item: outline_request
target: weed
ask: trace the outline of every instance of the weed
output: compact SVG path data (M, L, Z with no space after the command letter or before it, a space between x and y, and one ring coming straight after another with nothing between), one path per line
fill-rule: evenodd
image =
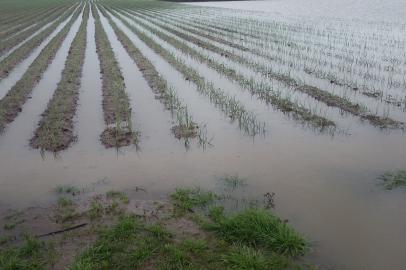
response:
M71 206L73 205L73 201L69 198L62 197L58 199L58 206L61 207L66 207Z
M231 189L229 190L233 191L241 187L243 187L247 186L247 179L245 178L240 177L238 174L230 175L232 174L226 174L218 178L220 183L224 185L226 189Z
M378 178L382 183L385 189L390 190L398 187L405 186L406 186L406 170L400 170L398 171L390 172L386 172Z
M215 193L208 191L204 191L199 188L195 188L191 189L177 188L171 196L172 201L176 209L180 214L184 214L188 211L192 211L196 207L204 207L213 202L218 197Z
M157 224L153 224L155 225L150 225L145 227L146 232L147 231L154 237L161 241L167 242L172 238L172 234L168 231L161 225Z
M102 217L103 213L104 213L104 209L102 204L101 203L98 198L93 198L90 208L88 212L90 219L96 219Z
M207 250L209 247L208 248L208 244L205 240L199 239L185 239L180 243L180 247L184 250L186 250L198 256L203 254L203 252Z
M278 218L267 211L262 209L247 209L242 212L222 218L216 218L213 224L209 225L208 228L227 241L234 243L243 243L250 246L260 246L283 255L293 256L297 256L305 254L307 250L308 244L301 236L285 223Z
M21 247L11 247L0 249L0 269L24 269L31 270L44 269L50 266L54 262L55 258L55 249L52 244L47 244L27 235L24 242Z
M77 195L81 193L81 189L78 188L78 187L71 185L59 185L55 188L55 192L59 194L68 194L73 196Z
M223 256L223 260L230 269L243 270L261 270L274 269L270 268L270 264L269 260L261 251L242 245L235 245L229 253Z
M113 200L117 199L121 201L123 203L127 204L129 203L129 199L127 195L123 192L112 190L111 190L106 193L107 200L108 199L113 199Z

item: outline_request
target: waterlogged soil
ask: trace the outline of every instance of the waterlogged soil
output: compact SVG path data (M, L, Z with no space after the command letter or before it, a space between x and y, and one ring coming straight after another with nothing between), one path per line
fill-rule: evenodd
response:
M77 21L60 51L25 105L21 113L0 138L0 212L4 213L10 209L29 209L30 215L45 213L40 208L56 201L54 190L58 185L72 185L92 190L96 184L101 191L113 189L139 193L147 200L162 198L179 186L198 186L208 189L217 189L218 178L226 174L236 174L247 180L243 195L262 201L264 193L275 193L275 212L286 220L312 243L312 250L308 257L323 269L402 269L406 263L404 252L406 217L406 198L404 189L387 191L377 184L376 178L387 170L404 169L406 157L406 141L404 132L380 130L355 118L344 118L345 124L339 123L340 127L347 129L346 135L338 134L332 136L315 132L298 124L272 108L266 110L263 103L248 95L240 95L253 109L256 102L261 109L260 119L266 122L266 135L253 137L246 136L203 96L198 94L194 85L186 80L118 21L114 20L152 63L178 94L199 126L206 126L211 145L204 148L197 143L197 138L191 140L187 147L173 135L174 118L155 97L141 73L115 37L112 29L106 26L106 31L123 74L132 109L133 128L140 131L138 147L125 147L118 149L105 149L98 138L103 129L99 64L95 51L93 19L90 15L86 52L77 118L75 125L79 140L70 148L55 155L31 149L28 144L43 111L57 84L72 39L79 26ZM60 228L44 222L35 233L42 234ZM203 67L198 70L206 77L215 80L215 76ZM216 87L233 86L220 81L213 81ZM73 242L70 249L67 245L66 255L78 245ZM2 229L6 222L1 219L0 224ZM103 27L108 22L102 17Z

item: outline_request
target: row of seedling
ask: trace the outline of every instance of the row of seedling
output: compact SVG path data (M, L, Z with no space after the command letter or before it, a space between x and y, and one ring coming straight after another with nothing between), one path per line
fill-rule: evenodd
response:
M262 43L254 44L258 46L262 45L260 52L276 60L280 60L281 55L295 56L302 59L303 62L309 65L309 62L319 62L315 67L319 67L317 74L319 78L328 79L333 83L348 87L351 89L361 89L366 96L375 96L377 92L373 86L366 84L372 80L375 84L379 83L384 87L399 87L405 84L404 77L392 78L393 69L386 66L375 60L371 64L371 59L373 59L373 55L359 59L352 57L345 57L349 54L341 54L329 44L319 49L315 48L319 43L312 44L310 39L301 44L296 41L288 40L284 43L282 36L275 36L273 32L269 40L267 36L263 36L259 39L255 37L254 41L262 41ZM241 28L239 26L236 31L229 31L232 33L221 32L220 37L228 37L235 41L234 32L240 31L240 38L244 40L238 43L244 42L251 39L250 35L241 32ZM219 23L209 21L211 30L205 29L211 34L216 33ZM180 15L178 19L182 25L188 24L186 17ZM196 22L194 27L201 27L205 20L199 17L198 26ZM329 75L321 76L326 67L330 67ZM378 69L372 77L368 75L374 66ZM351 69L348 69L349 65L341 60L350 60ZM342 73L348 74L345 77L339 76ZM384 98L388 103L392 103L390 99ZM383 68L388 69L388 73L383 72ZM288 65L292 67L292 60ZM325 58L322 54L328 54ZM173 19L173 14L170 15L171 19ZM377 74L377 72L382 72L382 74ZM162 18L160 13L158 17ZM284 36L289 35L287 32ZM337 61L332 58L337 58ZM252 45L252 40L250 46Z
M182 61L173 54L169 52L142 31L135 27L114 11L111 11L121 22L133 32L156 53L164 59L183 75L183 77L196 85L198 92L205 96L229 118L233 121L237 121L241 129L248 134L253 136L257 134L262 133L265 131L264 123L257 120L255 115L244 107L237 99L226 94L220 89L215 87L211 82L205 80L196 70L189 67Z
M385 95L382 90L377 90L375 85L379 82L383 83L386 82L388 88L396 87L400 87L400 83L385 75L379 76L375 74L375 76L370 76L367 71L363 72L352 63L344 65L332 60L328 61L322 54L326 54L337 56L336 52L329 51L325 53L325 48L315 51L309 51L309 43L305 46L294 43L288 43L288 46L281 46L284 44L278 40L272 40L272 42L267 42L261 47L257 47L250 44L247 46L241 45L242 42L235 43L235 36L216 30L214 25L210 26L214 28L207 28L201 27L202 23L196 24L189 24L183 17L182 19L171 16L166 16L159 13L154 13L142 11L143 13L148 14L158 15L159 19L169 23L175 23L177 27L188 31L197 34L197 28L201 36L205 37L228 46L232 48L236 48L243 51L249 51L255 55L262 57L272 62L276 62L280 65L285 66L289 71L294 68L298 71L315 77L321 79L327 80L332 84L345 87L359 92L365 96L376 98L380 98L385 102L400 107L404 104L404 96L396 97L387 93ZM369 63L366 67L370 68Z
M0 101L0 133L4 130L8 124L12 122L22 110L24 104L30 96L33 89L40 79L43 74L54 58L59 48L64 41L71 27L78 17L81 12L81 9L77 9L72 16L69 21L49 43L43 48L41 52L31 64L20 80L19 80Z
M189 138L193 138L199 135L201 128L199 128L190 115L186 106L182 104L175 91L169 86L167 82L157 71L149 59L145 57L142 53L127 36L114 22L109 15L104 9L100 9L103 14L108 20L114 31L118 39L139 68L152 91L158 96L155 97L162 102L167 110L171 111L172 115L176 121L176 125L171 129L177 139L185 139L185 143L187 143Z
M10 71L20 62L29 56L29 54L45 40L51 33L55 31L58 26L64 21L72 15L70 8L67 12L66 10L65 13L54 22L45 29L30 39L17 49L14 51L0 62L0 79L7 77Z
M356 103L352 103L347 99L310 85L304 84L294 79L288 75L278 73L273 70L268 65L248 59L243 55L236 54L233 51L224 49L211 43L184 32L180 31L168 26L168 24L163 24L152 20L148 20L163 29L187 41L195 44L202 48L226 57L240 64L247 66L254 71L270 79L279 81L284 83L295 90L306 94L317 100L322 102L330 106L336 107L344 111L360 117L367 120L372 124L384 128L402 128L405 126L401 122L391 119L386 116L382 117L369 113L364 107ZM139 20L138 23L142 23Z
M138 132L133 130L131 116L131 109L128 95L125 90L125 86L124 79L119 67L106 33L103 27L97 10L95 4L92 7L92 14L95 19L95 35L97 52L100 62L100 68L102 76L102 86L103 100L102 104L104 113L104 119L106 126L106 128L101 135L101 140L105 148L127 146L137 144L139 139Z
M24 18L24 21L13 26L9 26L6 30L0 31L0 37L3 41L15 36L19 34L28 29L36 29L32 27L34 27L43 20L44 20L53 14L58 13L58 10L66 9L66 7L64 6L59 6L55 7L43 10L37 13L35 13L31 16Z
M85 54L87 29L87 23L89 16L89 5L85 6L80 27L71 45L68 56L66 60L61 79L57 86L52 98L49 102L47 108L43 114L38 126L30 143L32 147L55 152L68 148L75 138L74 131L74 126L73 119L75 115L81 82L81 77Z
M315 126L322 129L329 126L334 126L333 122L323 117L315 115L309 110L293 102L286 97L281 96L280 92L274 91L271 84L263 82L259 83L253 78L247 78L236 70L229 66L220 63L215 59L196 50L190 47L184 42L182 42L175 38L134 18L133 18L137 23L163 40L177 49L198 61L205 64L227 78L239 84L242 89L248 90L253 95L254 95L268 104L272 104L276 108L284 112L290 114L297 119Z
M37 20L34 26L21 32L16 34L11 37L7 38L7 36L13 33L17 33L15 29L10 29L9 34L3 32L4 36L2 38L0 42L0 53L3 53L11 49L15 46L27 39L34 33L38 31L39 32L49 23L51 22L60 16L65 10L62 7L58 9L49 14L43 18L37 18Z

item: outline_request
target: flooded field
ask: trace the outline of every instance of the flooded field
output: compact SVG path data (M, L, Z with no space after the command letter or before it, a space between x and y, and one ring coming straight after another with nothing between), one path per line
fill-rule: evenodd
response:
M293 1L250 1L183 4L153 1L34 1L29 5L3 0L0 20L0 211L49 205L55 201L54 188L68 185L105 192L112 189L134 193L143 189L142 198L163 200L178 186L195 187L210 190L218 190L218 179L228 175L237 176L246 182L241 199L264 201L264 195L274 193L275 206L272 211L287 222L309 241L310 249L304 258L320 269L403 269L406 264L404 253L406 218L406 198L404 188L386 190L378 178L386 172L406 169L406 23L405 4L396 0L381 3L375 0L346 1Z

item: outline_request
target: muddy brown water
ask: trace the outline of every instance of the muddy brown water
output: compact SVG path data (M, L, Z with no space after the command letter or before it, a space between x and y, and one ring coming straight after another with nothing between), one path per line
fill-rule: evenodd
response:
M182 76L115 18L116 23L151 61L188 107L197 124L207 124L208 136L213 138L211 147L204 149L193 140L188 149L171 134L170 128L175 124L170 114L154 96L138 69L115 36L106 19L102 16L102 23L105 28L125 79L126 89L131 99L133 126L141 132L139 148L127 147L119 150L105 149L98 140L104 127L101 104L101 84L94 39L94 22L92 16L88 23L88 39L76 125L78 140L72 147L56 156L47 153L43 158L39 151L29 149L28 142L59 80L70 44L80 24L80 20L76 21L65 42L40 82L34 89L32 98L25 105L22 112L0 137L0 210L46 204L54 200L53 189L59 185L74 185L86 188L98 182L105 182L104 189L115 189L131 191L138 187L144 188L151 197L164 197L178 186L199 186L210 189L217 187L217 177L226 174L237 174L247 179L247 196L261 200L265 192L276 192L276 212L290 223L312 243L312 251L308 257L326 269L402 269L406 262L404 251L406 219L406 201L405 190L384 191L377 183L376 177L386 170L406 168L406 135L399 131L381 131L350 117L346 118L348 134L332 136L318 133L303 127L286 116L265 106L256 99L244 94L232 84L190 60L190 64L215 83L217 87L227 88L228 93L234 93L251 109L259 108L256 112L266 123L266 135L253 138L245 135L204 97L197 93L195 86L184 80Z

